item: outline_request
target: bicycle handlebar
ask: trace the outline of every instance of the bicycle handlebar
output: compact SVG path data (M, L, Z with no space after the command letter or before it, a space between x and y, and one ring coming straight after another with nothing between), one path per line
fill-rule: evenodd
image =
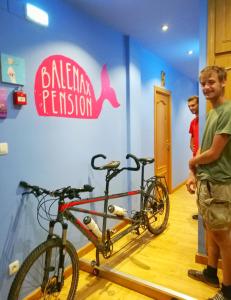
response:
M97 167L95 164L95 159L100 157L106 159L106 156L102 154L98 154L94 156L93 156L91 160L91 165L93 169L98 170L102 170L102 168L101 167Z
M77 198L75 197L79 198L79 193L85 192L89 192L93 191L94 187L93 187L89 185L84 185L83 188L73 188L69 186L69 187L62 188L54 191L51 193L56 197L66 197L70 199Z
M133 171L138 171L140 169L140 165L139 161L136 156L135 156L131 154L127 154L126 157L126 159L132 158L135 162L136 163L136 167L128 167L123 169L125 169Z
M91 192L95 188L89 185L84 185L83 188L77 188L67 187L55 190L56 191L50 191L46 189L39 187L40 186L31 185L24 181L20 181L19 185L24 188L27 189L31 189L31 193L32 193L37 197L41 196L43 194L50 195L56 197L62 197L72 199L76 197L79 197L79 193L84 192Z
M47 195L51 193L50 191L40 187L39 186L31 185L24 181L20 181L19 185L24 188L27 189L31 189L31 192L35 194L37 196L39 196L43 194L47 194Z
M139 161L137 157L131 154L127 154L126 157L126 159L132 158L135 161L136 165L135 167L125 167L121 169L120 170L120 171L125 170L136 171L140 169L140 165ZM94 156L93 156L91 160L91 165L93 169L98 170L104 170L105 168L105 166L101 166L99 167L95 165L95 160L100 157L104 159L108 158L104 155L102 154L98 154Z

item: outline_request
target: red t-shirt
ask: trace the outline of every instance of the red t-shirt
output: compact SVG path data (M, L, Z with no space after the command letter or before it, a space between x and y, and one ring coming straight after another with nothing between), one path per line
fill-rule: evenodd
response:
M198 150L199 146L199 117L197 117L193 119L190 124L189 132L193 138L194 143L193 148L193 156L195 156Z

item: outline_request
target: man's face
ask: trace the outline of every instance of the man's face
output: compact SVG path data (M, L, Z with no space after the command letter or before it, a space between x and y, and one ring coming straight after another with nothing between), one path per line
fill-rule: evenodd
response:
M188 104L189 110L193 113L191 114L196 114L197 116L199 109L199 104L197 99L193 99L189 101Z
M211 72L210 74L205 74L201 76L200 81L201 86L203 93L205 96L207 100L211 100L213 101L219 99L219 97L223 95L223 91L225 86L225 82L224 81L220 82L218 76L219 75L215 72Z

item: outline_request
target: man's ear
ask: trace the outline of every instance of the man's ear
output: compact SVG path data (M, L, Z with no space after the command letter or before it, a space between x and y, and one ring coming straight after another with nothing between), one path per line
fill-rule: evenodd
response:
M226 85L226 80L223 80L221 83L222 87L224 88Z

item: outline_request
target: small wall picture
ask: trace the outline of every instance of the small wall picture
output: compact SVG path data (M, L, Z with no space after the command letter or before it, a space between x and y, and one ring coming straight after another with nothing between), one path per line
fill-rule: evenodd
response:
M25 83L25 63L24 59L10 55L2 53L0 59L1 57L1 81L7 83L15 84L20 85L24 85Z
M0 118L6 118L7 116L7 90L4 88L0 88Z

